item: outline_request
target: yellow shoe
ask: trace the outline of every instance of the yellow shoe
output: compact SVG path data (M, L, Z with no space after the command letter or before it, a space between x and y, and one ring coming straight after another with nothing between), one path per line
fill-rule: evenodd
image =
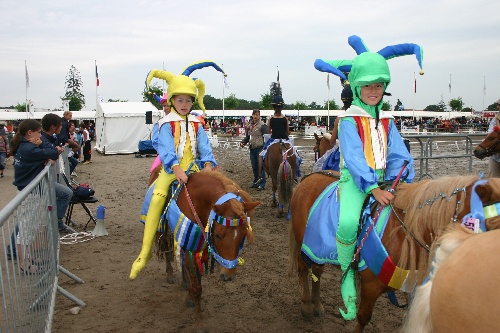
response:
M131 269L130 276L129 275L130 280L134 280L142 269L146 266L147 262L151 259L152 256L150 252L146 255L144 255L140 254L139 256L134 262Z

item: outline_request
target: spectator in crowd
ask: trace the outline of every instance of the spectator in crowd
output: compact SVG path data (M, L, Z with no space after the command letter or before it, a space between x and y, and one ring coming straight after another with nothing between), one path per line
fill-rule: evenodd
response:
M265 187L266 181L265 170L264 172L261 160L263 160L258 157L263 148L264 144L264 134L267 134L267 126L260 118L260 110L256 109L252 112L252 117L246 127L246 135L240 144L242 147L249 143L250 153L250 160L254 178L251 187L262 191Z
M500 177L500 154L496 153L490 157L489 164L489 177ZM490 133L494 131L495 126L498 126L500 129L500 98L497 102L497 107L499 111L495 116L490 122L489 124L488 133Z
M70 111L65 111L63 114L62 123L62 127L60 133L58 134L59 144L61 145L65 145L68 141L70 137L69 132L70 131L69 127L69 122L72 118L72 112Z
M9 143L6 137L6 133L3 125L0 125L0 178L3 178L4 176L5 163L5 159L9 157L10 155Z
M62 128L62 118L55 114L49 113L44 116L41 122L42 126L42 130L41 140L46 144L52 145L57 151L59 155L64 151L63 147L57 145L58 140L57 136ZM60 232L66 232L69 230L63 222L63 220L66 215L66 211L74 192L64 184L55 183L56 194L58 227Z
M89 132L86 125L82 122L80 126L80 130L82 134L83 148L83 155L84 159L82 163L83 165L87 164L92 163L91 158L91 140Z

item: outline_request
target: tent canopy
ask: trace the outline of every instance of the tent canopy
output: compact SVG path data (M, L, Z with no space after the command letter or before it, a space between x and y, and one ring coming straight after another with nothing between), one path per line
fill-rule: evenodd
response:
M98 103L96 115L96 142L95 149L101 153L106 155L113 154L129 154L138 152L138 147L139 141L151 139L153 126L152 124L146 124L146 111L152 111L152 116L153 124L158 121L163 111L158 110L151 102L111 102L109 103Z

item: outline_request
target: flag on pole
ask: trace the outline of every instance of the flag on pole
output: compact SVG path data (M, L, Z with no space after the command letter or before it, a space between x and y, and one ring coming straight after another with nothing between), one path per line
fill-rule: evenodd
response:
M100 82L99 81L97 66L96 61L95 62L95 66L96 82L96 86L98 87Z
M416 77L414 80L414 93L418 92L417 91L417 89L416 84L417 86Z
M450 73L449 84L449 92L451 95L451 75Z
M327 73L327 86L328 90L330 90L329 75L329 73Z
M27 88L30 87L29 82L29 77L27 68L27 64L25 60L25 70L26 82L26 86Z
M483 85L483 95L487 94L486 93L486 88L485 77L482 79L484 80Z

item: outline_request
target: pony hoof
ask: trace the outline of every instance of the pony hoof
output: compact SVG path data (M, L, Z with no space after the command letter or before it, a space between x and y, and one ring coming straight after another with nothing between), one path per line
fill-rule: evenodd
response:
M194 301L190 299L186 299L185 303L186 307L191 308L193 308L195 306Z
M224 282L227 282L232 281L232 277L230 277L224 274L220 274L220 280Z
M168 284L175 284L176 282L176 278L172 276L167 276L166 280Z
M277 207L278 205L278 203L274 201L271 203L271 207Z
M188 285L186 281L183 281L181 284L182 289L184 290L188 290Z
M314 317L321 318L325 317L324 316L324 311L314 311Z
M278 218L283 218L285 216L284 212L278 212L276 216Z

